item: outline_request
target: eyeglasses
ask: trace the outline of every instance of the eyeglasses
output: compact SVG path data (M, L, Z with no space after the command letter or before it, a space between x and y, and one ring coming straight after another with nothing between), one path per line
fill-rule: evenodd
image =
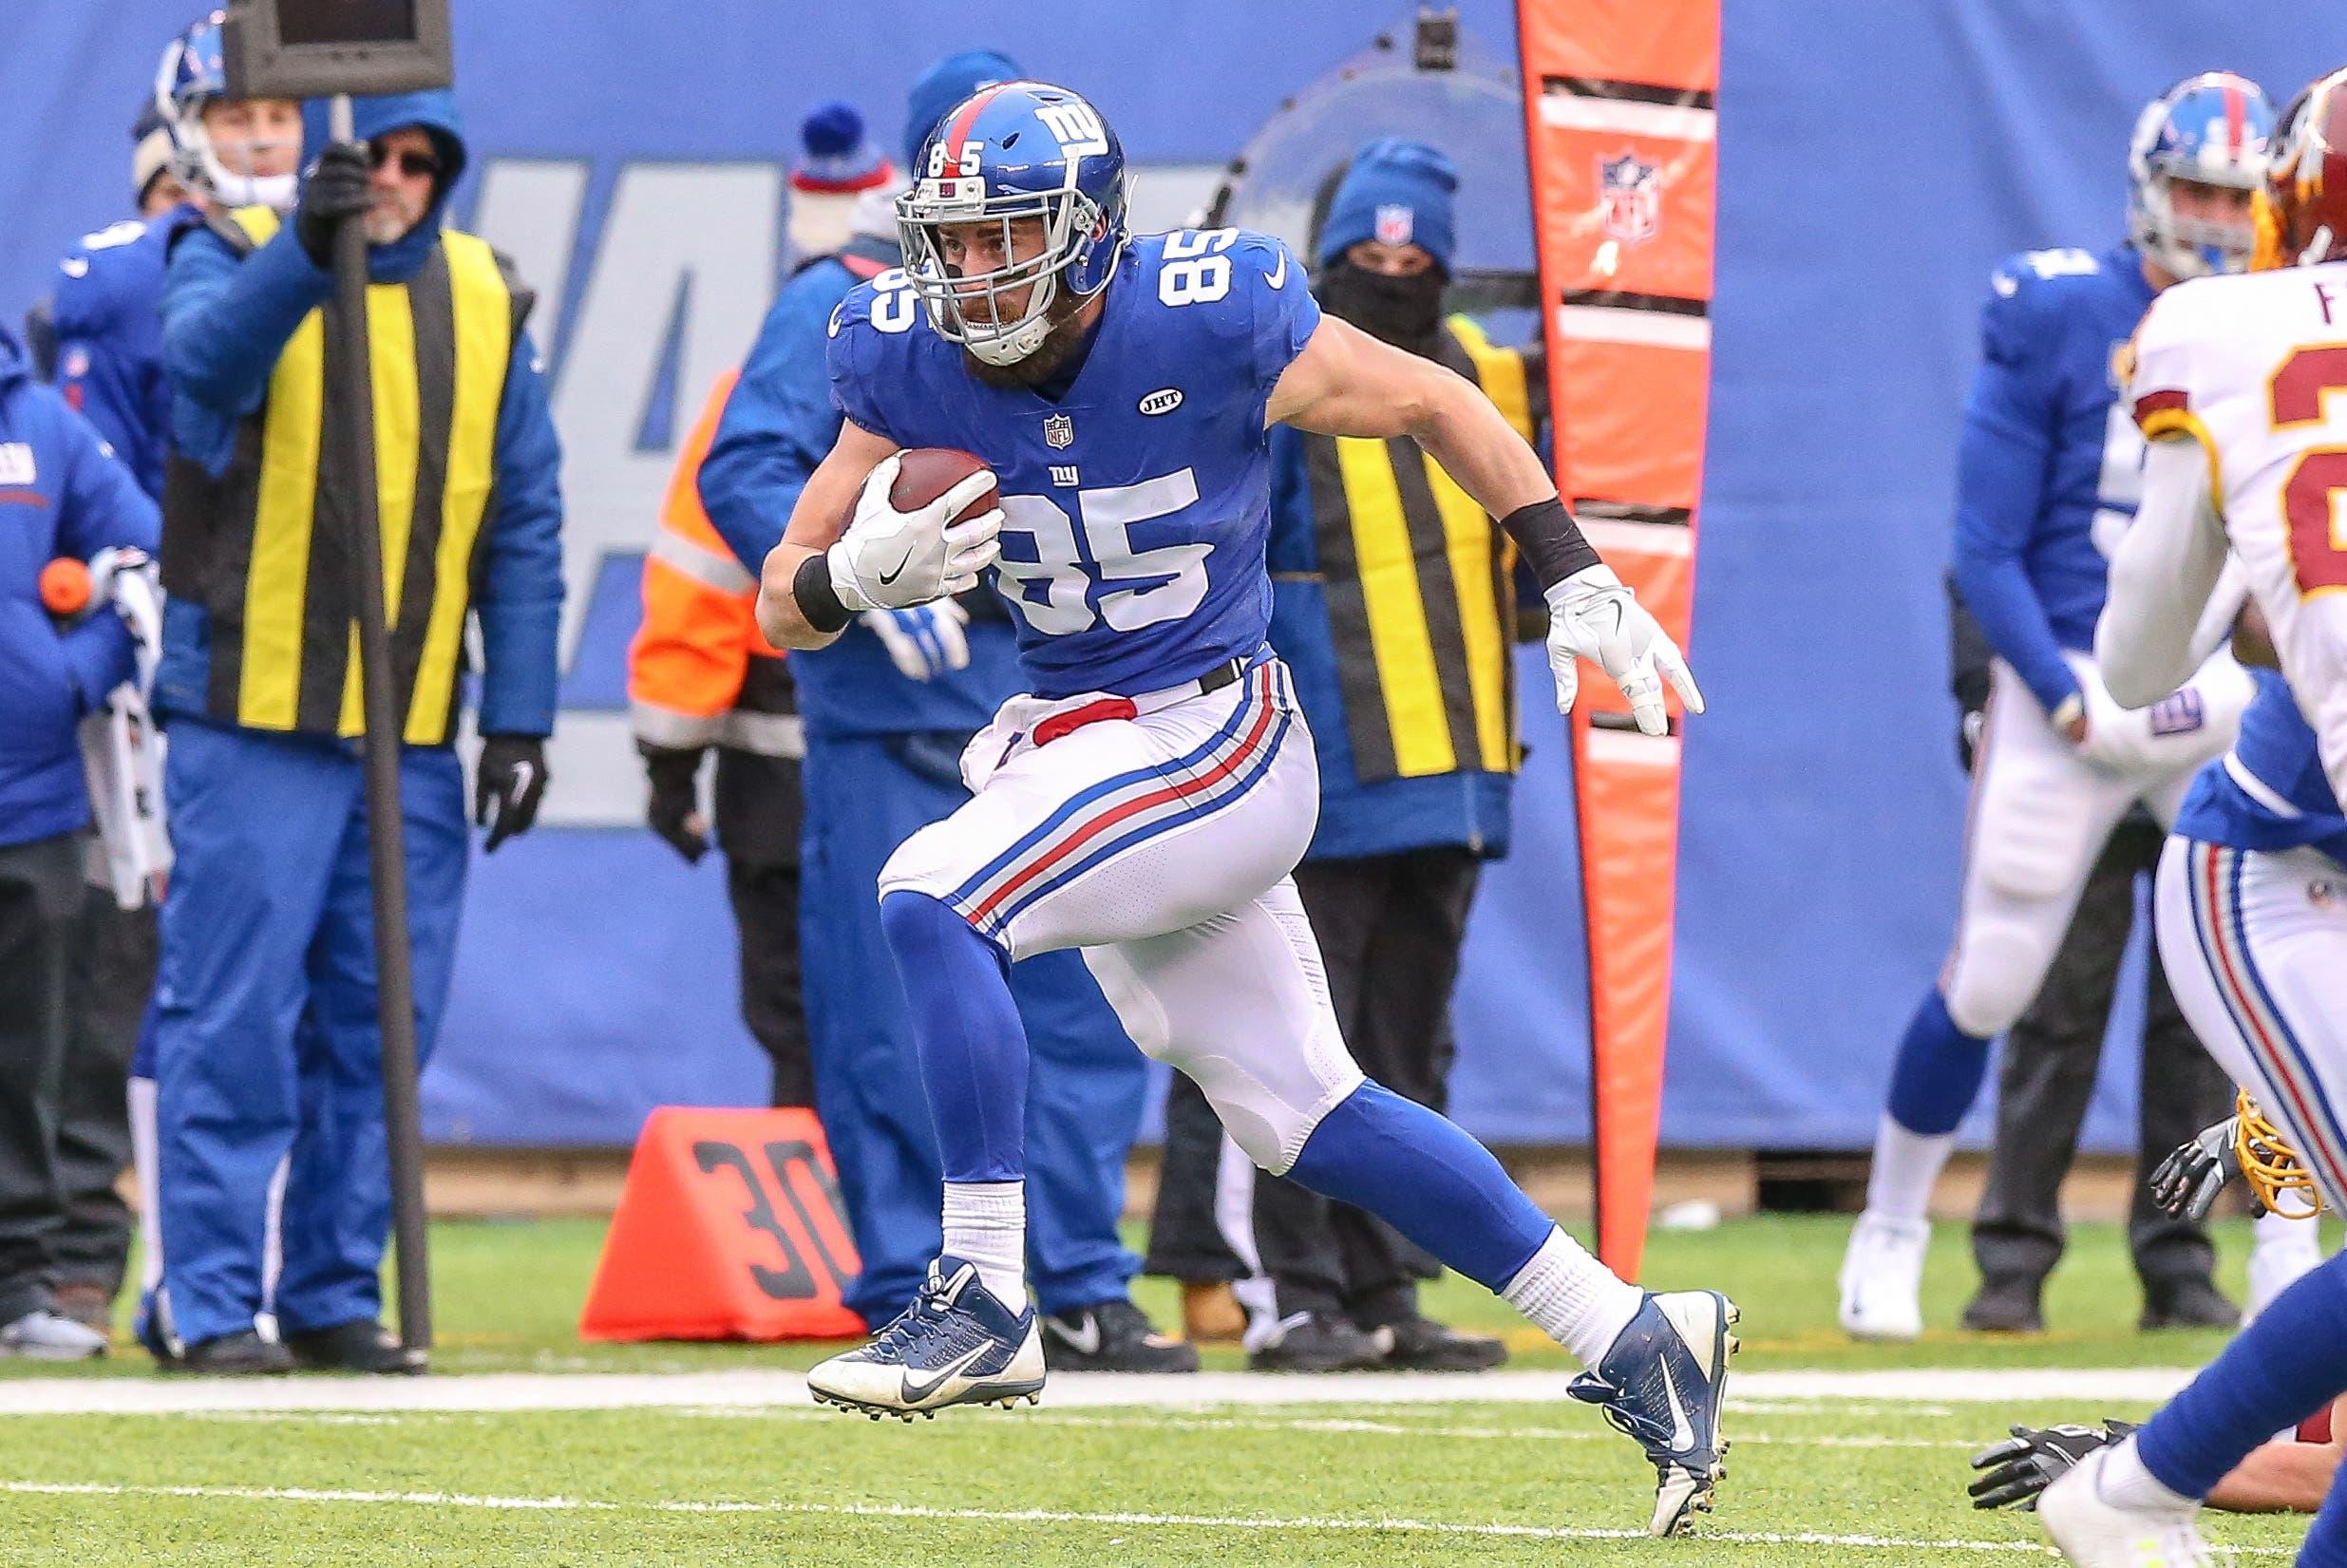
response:
M380 170L388 162L395 162L400 172L407 178L422 179L437 177L441 171L441 163L430 154L410 149L394 152L377 143L369 148L370 167Z

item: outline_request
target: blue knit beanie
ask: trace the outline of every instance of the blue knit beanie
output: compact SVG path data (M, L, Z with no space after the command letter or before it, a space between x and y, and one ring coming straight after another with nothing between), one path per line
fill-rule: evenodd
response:
M849 103L834 101L820 104L806 116L801 126L802 155L791 170L790 182L795 190L826 193L855 192L888 181L892 173L889 162L866 134L862 115Z
M988 85L1023 79L1019 67L1006 56L991 49L962 51L940 61L920 77L911 91L904 141L905 171L908 178L918 179L928 173L918 166L920 147L949 111Z
M1373 239L1395 244L1413 243L1426 250L1448 274L1455 249L1454 198L1458 181L1457 168L1447 155L1425 143L1391 137L1369 143L1355 156L1335 194L1320 236L1319 260L1325 267L1356 242Z

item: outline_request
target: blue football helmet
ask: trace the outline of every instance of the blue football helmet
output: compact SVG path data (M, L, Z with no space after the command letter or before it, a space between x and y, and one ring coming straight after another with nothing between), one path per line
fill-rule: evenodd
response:
M2149 104L2140 115L2129 145L2129 236L2160 266L2178 279L2246 269L2255 234L2245 209L2239 222L2183 217L2175 210L2174 186L2181 181L2253 193L2262 187L2267 143L2275 125L2274 108L2257 84L2229 71L2209 71L2185 80Z
M1119 141L1094 107L1071 90L1023 81L985 87L949 111L922 145L910 189L896 202L907 273L937 332L988 365L1010 366L1037 351L1055 324L1053 306L1064 295L1081 301L1098 293L1111 279L1126 244L1126 171ZM973 272L958 257L971 247L996 262ZM1013 231L1039 219L1043 243ZM974 244L969 225L1000 226ZM1008 297L1024 290L1028 297L1016 312L1008 309Z
M154 89L153 109L174 143L172 170L182 184L228 206L264 205L287 211L297 196L297 175L256 176L233 172L222 164L204 129L204 106L228 96L222 31L225 13L216 10L193 24L167 46L160 65Z

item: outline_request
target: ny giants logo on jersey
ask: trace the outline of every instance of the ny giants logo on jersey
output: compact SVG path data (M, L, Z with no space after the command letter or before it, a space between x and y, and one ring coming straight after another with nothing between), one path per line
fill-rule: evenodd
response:
M1655 236L1660 225L1660 165L1641 161L1634 152L1625 150L1618 158L1598 160L1601 225L1607 236L1624 244L1639 244Z
M2195 732L2203 728L2207 721L2202 693L2190 688L2184 688L2160 702L2148 710L2149 730L2154 737L2166 737Z

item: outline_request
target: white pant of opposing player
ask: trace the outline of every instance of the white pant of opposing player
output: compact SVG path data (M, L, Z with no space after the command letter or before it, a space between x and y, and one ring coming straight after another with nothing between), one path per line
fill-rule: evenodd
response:
M2176 837L2165 848L2155 888L2156 928L2161 953L2178 1006L2214 1057L2287 1135L2329 1207L2347 1213L2347 870L2311 847L2275 853L2237 850Z
M2206 664L2178 694L2153 709L2127 714L2105 701L2089 706L2095 730L2084 751L2057 730L2018 675L2000 660L1996 663L1968 812L1961 904L1941 987L1951 1020L1967 1035L1986 1039L2010 1028L2034 1000L2061 942L2094 861L2127 811L2141 802L2163 825L2171 822L2197 768L2228 748L2253 689L2246 673L2225 653ZM2100 685L2090 659L2073 654L2082 683Z
M1016 959L1075 946L1138 1047L1196 1080L1244 1153L1265 1169L1285 1173L1322 1117L1365 1081L1341 1040L1315 942L1289 874L1308 845L1317 815L1315 755L1283 665L1268 659L1220 690L1135 697L1136 716L1094 720L1035 744L1100 697L1012 700L963 754L963 777L975 798L901 844L881 872L880 893L913 890L940 899Z

